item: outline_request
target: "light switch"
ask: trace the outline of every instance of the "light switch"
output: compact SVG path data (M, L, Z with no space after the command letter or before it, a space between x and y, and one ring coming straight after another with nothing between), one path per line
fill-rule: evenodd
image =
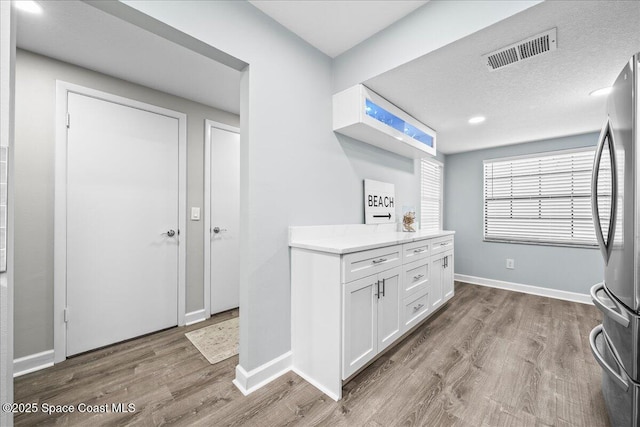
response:
M192 207L191 210L191 215L190 219L193 221L199 221L200 219L200 208L198 207Z

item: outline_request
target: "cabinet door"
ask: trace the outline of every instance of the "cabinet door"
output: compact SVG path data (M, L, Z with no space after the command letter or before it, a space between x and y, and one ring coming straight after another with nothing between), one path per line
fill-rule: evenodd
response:
M401 310L402 295L401 280L401 267L392 269L378 274L379 286L378 303L378 317L377 321L378 329L377 333L378 345L378 352L382 351L398 338L400 337L402 329Z
M431 284L430 286L431 290L430 303L432 308L436 308L440 306L443 302L443 290L442 283L444 268L444 254L439 254L431 258L430 279Z
M343 366L342 377L345 379L362 367L377 354L377 324L378 312L377 308L378 294L378 276L374 275L348 283L344 285L344 315L343 348Z
M454 260L453 251L449 251L444 254L445 256L444 267L442 275L442 283L444 298L445 301L451 298L454 294Z

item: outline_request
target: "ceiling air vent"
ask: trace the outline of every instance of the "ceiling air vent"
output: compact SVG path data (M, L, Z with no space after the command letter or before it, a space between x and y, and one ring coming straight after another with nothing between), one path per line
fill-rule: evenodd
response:
M492 71L532 57L540 55L550 51L556 50L557 46L556 31L556 27L543 33L531 37L482 56L489 70Z

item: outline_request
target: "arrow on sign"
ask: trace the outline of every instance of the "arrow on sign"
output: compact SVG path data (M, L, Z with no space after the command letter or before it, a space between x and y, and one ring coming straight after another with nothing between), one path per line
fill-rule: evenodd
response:
M386 215L373 215L374 218L386 218L391 219L391 213L390 213Z

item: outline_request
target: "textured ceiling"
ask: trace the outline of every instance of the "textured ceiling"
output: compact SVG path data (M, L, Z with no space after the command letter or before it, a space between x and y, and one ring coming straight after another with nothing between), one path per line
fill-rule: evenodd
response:
M438 150L446 154L599 130L605 115L605 98L588 96L592 90L611 85L630 56L640 50L640 2L634 1L546 1L514 16L368 81L366 85L438 132ZM558 47L556 51L494 71L488 71L480 55L484 54L557 26ZM478 115L487 116L484 123L472 126L467 123L469 118Z
M281 0L253 0L249 2L291 31L327 55L333 58L337 56L375 34L425 4L429 0L396 0L392 1L370 0L347 0L303 1Z
M623 65L632 54L640 51L640 2L634 1L547 1L364 83L415 117L438 131L438 149L446 154L598 130L603 120L605 99L588 96L589 92L612 83ZM43 2L44 14L38 15L18 14L18 46L22 48L235 113L239 111L239 72L120 20L84 3L75 1ZM554 27L558 28L558 50L490 73L484 65L481 55ZM332 1L309 2L259 2L259 7L266 7L263 3L280 3L279 9L290 9L286 23L299 16L299 22L306 22L310 10L298 11L299 3L317 3L326 7L329 18L317 11L314 31L336 41L345 23ZM352 30L362 39L367 26L358 22L377 16L376 11L399 2L359 2L369 11L350 16ZM472 126L467 123L469 117L483 115L488 118L484 123ZM377 23L374 32L400 18L399 14L388 23Z
M79 1L39 1L44 13L37 15L19 12L17 16L17 43L18 47L168 93L238 114L240 100L240 72L121 20Z

